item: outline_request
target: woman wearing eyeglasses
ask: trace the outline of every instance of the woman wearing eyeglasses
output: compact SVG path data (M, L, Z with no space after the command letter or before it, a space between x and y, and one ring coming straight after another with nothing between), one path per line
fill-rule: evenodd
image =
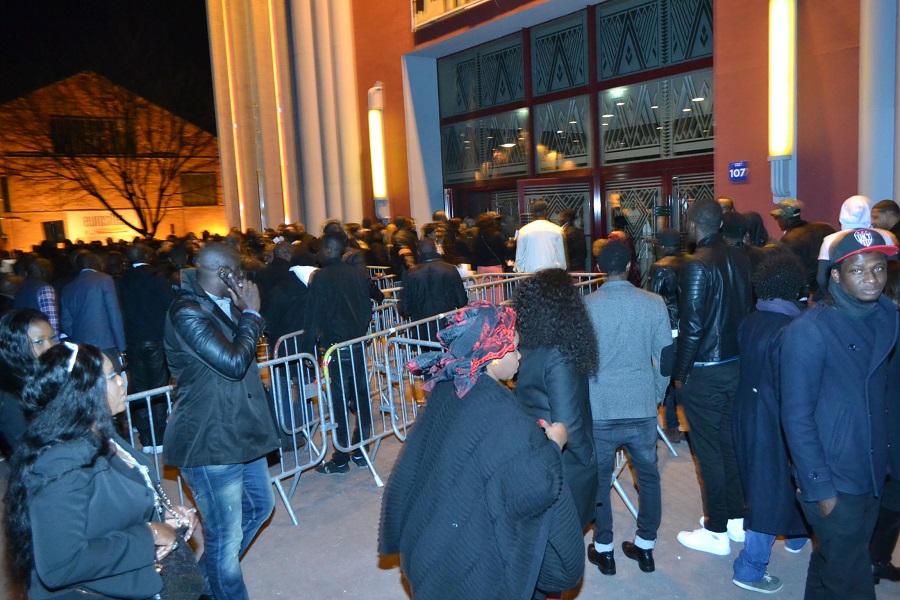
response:
M117 373L109 359L93 346L64 343L45 351L23 392L24 404L35 413L13 459L7 496L9 538L14 549L15 565L20 575L29 580L28 599L101 597L147 599L160 592L163 585L155 564L188 539L197 523L196 514L183 506L173 506L151 478L149 461L115 432L113 416L125 410L125 390L123 377ZM187 526L183 539L176 535L176 525Z

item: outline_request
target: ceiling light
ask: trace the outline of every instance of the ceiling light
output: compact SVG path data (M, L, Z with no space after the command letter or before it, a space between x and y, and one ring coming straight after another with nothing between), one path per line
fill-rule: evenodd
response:
M602 118L612 118L616 115L612 114L604 114L603 113Z
M577 121L576 121L572 120L574 121L569 121L569 124L577 124Z
M623 106L625 103L621 101L620 101L615 104L618 106Z
M516 144L511 142L507 143L501 144L502 147L507 148L511 148L516 146Z
M701 96L699 96L692 98L693 103L694 102L701 102L705 100L705 98Z
M658 109L658 105L651 105L650 109Z
M689 108L686 108L682 109L682 112L691 112L691 109Z
M557 133L558 134L562 134L564 133L563 130L557 130L556 134Z

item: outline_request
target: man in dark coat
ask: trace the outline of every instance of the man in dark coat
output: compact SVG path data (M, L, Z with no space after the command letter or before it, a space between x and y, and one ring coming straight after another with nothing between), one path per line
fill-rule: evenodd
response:
M306 329L313 340L317 340L322 349L366 335L371 318L372 310L366 277L361 270L342 261L346 236L324 235L320 243L319 258L321 267L315 274L310 283ZM369 436L372 424L371 401L366 374L366 360L362 345L358 343L338 350L329 370L332 395L333 417L337 426L334 435L344 449ZM351 459L359 466L366 467L367 463L361 447L351 453L335 448L331 460L317 467L318 472L327 474L347 473ZM349 430L349 412L358 414L358 426L354 428L352 439Z
M783 424L795 470L801 506L817 540L809 563L805 598L875 598L868 544L878 516L879 497L887 475L888 447L887 421L890 416L886 402L887 362L897 340L898 312L893 303L881 294L887 278L887 258L897 253L897 247L875 229L845 230L831 245L830 297L796 318L785 331L782 344L782 364L790 367L781 370Z
M124 325L128 357L129 393L141 392L169 385L169 371L166 363L163 336L167 312L174 298L167 278L152 266L153 252L148 246L139 243L129 246L126 252L132 268L125 271L116 283L122 303ZM167 403L164 395L151 399L149 411L146 401L134 402L132 412L133 422L138 431L143 450L147 453L157 453L162 451L166 424Z
M587 255L587 245L584 230L575 226L575 221L578 213L573 209L566 209L561 212L559 216L559 223L562 229L562 232L566 256L566 270L573 272L583 272L587 271L586 265Z
M73 342L91 344L101 349L111 360L118 370L123 365L120 354L125 352L127 348L121 309L115 284L111 276L100 271L100 262L97 256L89 252L84 252L76 257L76 266L81 273L64 288L61 295L61 329Z
M780 202L777 208L770 213L776 220L779 227L784 233L780 242L799 257L806 271L808 290L810 294L817 292L818 286L816 279L818 268L818 258L821 245L825 237L836 232L832 226L823 222L808 222L801 218L802 204L794 199L787 199Z
M797 258L790 252L784 252L763 262L754 274L753 282L758 298L755 311L743 320L738 331L741 360L740 378L736 395L733 422L735 449L745 500L745 544L734 564L733 583L741 588L766 593L775 592L783 586L780 578L768 575L766 570L775 536L789 536L786 545L792 551L799 551L807 539L807 531L796 497L786 447L781 428L780 407L781 336L783 329L801 313L797 301L805 285L805 271Z
M175 408L165 434L166 462L178 468L194 497L202 516L205 549L202 560L210 590L216 598L249 599L238 561L274 508L274 497L265 456L279 446L256 360L257 342L264 328L258 289L252 281L244 280L238 252L229 245L210 241L196 256L197 269L182 271L180 291L171 305L165 327L165 346L169 366L177 384Z
M468 297L460 275L457 269L443 260L436 250L435 242L428 237L419 242L419 263L411 268L404 277L400 308L402 313L409 316L414 322L463 307L468 303ZM429 324L428 331L420 338L434 341L438 329L437 324Z

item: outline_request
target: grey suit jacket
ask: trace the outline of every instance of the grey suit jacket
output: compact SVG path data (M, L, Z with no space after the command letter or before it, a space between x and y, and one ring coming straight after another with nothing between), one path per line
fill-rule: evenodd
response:
M84 343L94 345L102 350L115 349L121 352L127 350L121 309L115 285L112 276L86 268L61 291L61 327L63 332L76 343Z
M592 413L594 421L656 417L657 405L664 397L670 379L660 374L660 360L662 349L673 343L670 324L665 304L660 296L637 288L627 281L610 281L602 285L600 289L585 298L586 308L594 326L599 350L600 366L596 375L588 382Z

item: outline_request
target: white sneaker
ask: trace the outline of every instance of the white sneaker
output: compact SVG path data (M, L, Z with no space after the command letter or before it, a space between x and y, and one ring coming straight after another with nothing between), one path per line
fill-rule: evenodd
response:
M745 541L744 518L739 519L729 519L727 523L727 534L730 540L739 543L744 543Z
M683 545L691 549L718 555L725 556L730 554L730 545L728 537L725 533L714 533L704 528L700 528L690 532L686 531L680 532L677 536L677 540Z
M745 532L743 524L743 518L740 519L728 519L726 527L726 532L729 539L737 543L745 543ZM701 516L699 520L700 525L705 528L705 516Z

